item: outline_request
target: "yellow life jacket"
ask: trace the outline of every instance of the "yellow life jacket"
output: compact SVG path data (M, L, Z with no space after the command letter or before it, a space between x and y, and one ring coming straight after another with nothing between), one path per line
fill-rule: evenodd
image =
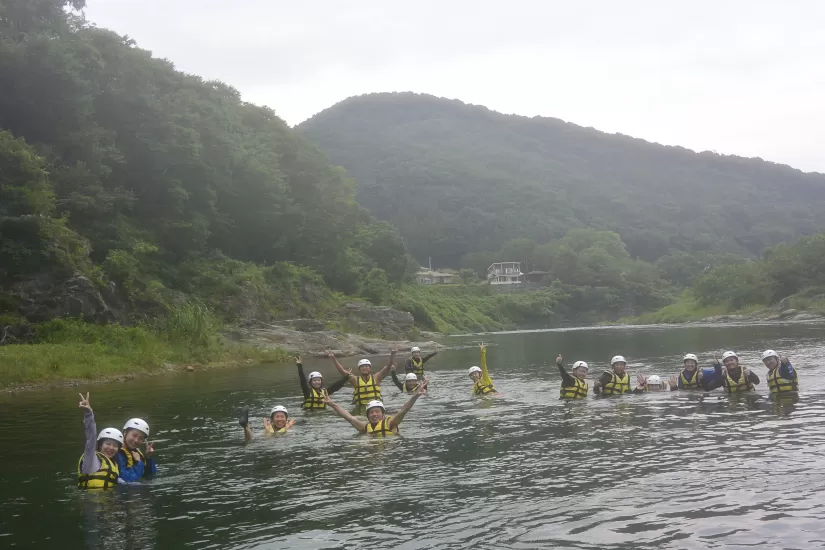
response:
M482 385L481 380L474 382L473 391L473 395L477 396L481 395L485 395L491 393L495 393L496 391L492 384Z
M701 389L699 377L700 370L697 368L692 378L688 379L685 375L685 370L682 371L679 376L679 381L680 379L682 389Z
M754 390L754 386L746 379L744 368L740 368L740 376L738 380L733 380L726 369L724 373L724 388L729 394L750 391Z
M602 395L612 396L613 395L620 395L630 391L630 379L629 375L626 371L623 376L619 376L615 372L607 371L612 377L610 382L604 385L602 389Z
M412 372L416 374L420 378L424 377L423 360L420 356L417 360L413 357L410 357L410 363L407 368L405 372Z
M82 474L82 468L83 456L80 457L77 468L78 476L78 488L85 489L107 489L118 484L119 470L116 462L110 459L100 452L96 452L97 456L100 461L100 467L98 471L90 474Z
M353 395L353 402L359 405L365 406L372 400L382 400L380 387L375 384L374 376L371 374L366 382L359 375L358 380L358 384Z
M326 388L321 388L320 391L309 385L309 394L306 398L302 406L303 409L326 409L326 404L323 399L329 394Z
M561 386L560 391L560 398L565 399L581 399L586 397L588 393L588 384L586 380L582 380L576 377L573 377L574 382L574 386Z
M780 393L794 392L798 392L798 374L794 371L794 378L790 380L784 378L779 375L780 368L779 367L769 372L767 378L768 385L771 393L782 394Z
M128 451L125 447L121 447L121 448L118 452L124 455L126 459L126 469L132 468L135 463L133 457L132 452ZM141 460L145 465L146 460L143 452L138 449L134 449L139 455Z
M412 389L408 389L406 382L405 381L402 385L402 391L403 391L408 394L414 393L418 388L420 384L421 383L416 383L416 384Z
M393 426L392 430L388 426L392 417L384 417L382 420L374 424L368 422L365 429L365 433L369 435L376 436L399 435L397 426Z

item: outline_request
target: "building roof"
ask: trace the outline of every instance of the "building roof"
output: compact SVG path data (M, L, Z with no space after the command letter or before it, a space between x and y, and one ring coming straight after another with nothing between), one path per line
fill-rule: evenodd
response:
M519 261L504 261L502 262L495 262L488 267L488 270L494 266L494 265L501 264L519 264L519 266L521 262Z
M426 270L424 271L419 271L418 274L420 276L443 277L451 277L456 276L452 273L448 273L433 271Z

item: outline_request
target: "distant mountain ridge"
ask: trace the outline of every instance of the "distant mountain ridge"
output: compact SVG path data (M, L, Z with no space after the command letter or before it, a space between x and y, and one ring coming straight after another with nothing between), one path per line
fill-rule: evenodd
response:
M632 255L650 261L678 252L727 252L747 256L759 255L766 247L825 230L825 176L765 161L665 146L617 134L612 135L552 118L506 115L458 101L405 92L372 94L349 98L319 113L295 128L317 144L334 164L342 165L358 181L357 200L374 215L397 224L409 250L422 262L431 256L441 265L458 266L461 256L475 251L496 250L507 240L526 236L540 243L563 236L570 228L585 227L619 232Z

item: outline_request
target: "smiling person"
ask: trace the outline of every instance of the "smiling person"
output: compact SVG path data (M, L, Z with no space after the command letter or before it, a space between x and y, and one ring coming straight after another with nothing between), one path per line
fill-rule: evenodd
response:
M83 455L79 458L77 471L78 479L78 488L85 489L99 489L103 490L111 488L119 483L119 469L115 457L123 444L123 434L115 428L104 428L96 437L96 425L89 399L89 392L84 396L80 394L79 408L84 409L85 447Z
M414 393L418 387L420 383L419 379L414 372L406 372L403 383L399 378L396 372L395 364L391 368L391 376L393 382L399 390L405 393L410 394Z
M329 387L325 387L321 373L316 371L310 372L308 380L304 372L301 358L299 355L295 360L298 372L301 387L304 398L302 409L307 410L312 410L325 409L324 397L333 394L342 388L346 384L349 379L349 373Z
M417 379L424 379L424 369L423 364L439 353L437 351L430 353L422 357L420 348L414 345L411 349L411 355L405 365L405 373L412 373L416 375Z
M768 369L767 380L771 394L781 395L785 394L798 392L798 375L788 359L779 355L775 350L766 350L762 355L762 361Z
M475 366L470 367L468 372L469 376L473 382L472 396L483 396L495 394L497 393L490 378L486 358L486 347L482 342L480 345L480 354L481 367Z
M631 391L630 384L630 375L625 371L626 365L626 360L624 356L618 355L611 358L611 371L604 371L600 378L594 385L594 394L606 396L621 395Z
M663 391L668 391L668 384L658 375L653 375L645 376L640 373L637 377L637 386L633 391L634 394Z
M589 368L586 362L582 361L577 361L573 364L572 375L567 372L563 363L563 358L560 353L556 358L556 364L562 377L562 383L560 389L560 399L582 399L587 397L589 387L586 378Z
M268 419L263 420L265 435L282 435L288 432L291 427L295 424L295 419L290 420L288 411L285 406L277 405L272 408ZM239 419L239 423L244 430L245 441L251 441L254 436L251 426L249 424L249 409L245 406L241 411Z
M144 420L137 418L132 418L123 426L123 434L124 442L123 446L117 454L116 458L120 471L120 477L126 482L134 482L156 473L157 469L154 453L153 443L147 441L149 434L149 426ZM140 450L139 446L145 443L145 453Z
M369 402L366 409L367 421L363 421L351 414L329 397L325 397L325 402L341 417L348 421L356 430L367 435L376 436L399 435L399 425L415 403L418 398L426 392L427 381L424 381L394 416L387 416L384 405L381 401L375 400Z
M714 364L714 369L700 369L698 366L698 359L695 354L689 353L683 357L683 369L677 374L670 376L670 388L672 391L681 390L688 390L709 391L722 385L722 369L721 364Z
M722 362L725 368L722 378L722 385L728 394L747 392L755 390L754 386L760 383L759 377L747 368L742 366L739 362L738 355L732 351L725 351L722 356ZM718 358L713 365L719 366Z
M337 370L343 375L347 376L354 390L352 402L359 406L366 406L370 401L377 400L381 401L381 394L380 383L390 370L394 363L397 350L393 348L388 364L381 369L378 373L372 375L372 365L370 359L361 359L358 363L359 376L354 375L344 369L331 350L328 352L328 356L332 359Z

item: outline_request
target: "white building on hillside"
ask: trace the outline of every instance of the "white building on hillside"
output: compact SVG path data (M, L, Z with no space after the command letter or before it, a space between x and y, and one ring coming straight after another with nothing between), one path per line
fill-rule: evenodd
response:
M523 274L520 268L521 262L502 262L491 264L488 268L487 273L487 277L490 284L517 284L521 283Z

